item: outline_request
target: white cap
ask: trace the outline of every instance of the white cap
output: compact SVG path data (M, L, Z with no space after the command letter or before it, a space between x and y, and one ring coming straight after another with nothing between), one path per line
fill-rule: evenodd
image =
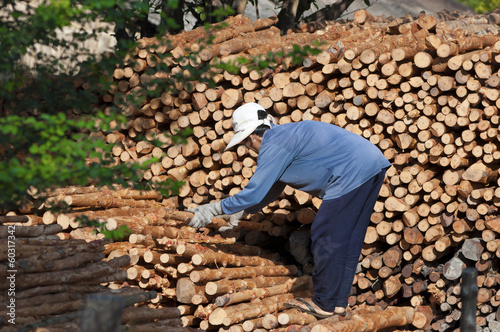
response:
M271 127L271 122L275 121L271 115L267 115L266 119L258 119L258 111L260 110L265 112L265 109L260 105L256 103L247 103L237 108L233 113L232 118L232 125L235 133L233 137L225 149L227 150L241 142L251 134L253 133L256 128L263 124Z

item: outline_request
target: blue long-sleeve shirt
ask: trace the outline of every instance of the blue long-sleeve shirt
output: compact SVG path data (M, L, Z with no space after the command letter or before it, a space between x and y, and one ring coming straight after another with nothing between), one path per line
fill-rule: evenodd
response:
M231 214L244 210L250 213L255 213L278 197L287 185L326 200L339 197L357 188L390 164L378 148L366 139L337 126L317 121L306 120L300 122L277 125L266 131L263 136L257 160L257 166L254 174L246 186L238 193L222 201L222 208L225 214Z

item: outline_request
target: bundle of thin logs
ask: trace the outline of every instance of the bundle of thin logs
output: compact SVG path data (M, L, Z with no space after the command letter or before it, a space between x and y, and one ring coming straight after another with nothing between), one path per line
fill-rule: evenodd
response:
M2 277L0 284L1 293L0 300L2 308L0 319L0 331L32 331L40 329L47 331L76 331L83 326L85 304L89 295L98 296L106 295L118 298L124 307L122 316L119 322L133 331L154 331L157 326L170 326L172 331L191 331L182 327L181 312L176 306L159 309L151 303L158 297L157 292L137 287L129 287L111 288L108 284L126 280L128 267L133 263L130 256L124 255L111 257L106 250L109 240L90 240L67 238L59 224L22 226L22 220L13 223L13 218L3 221L9 224L0 226L1 252L0 263L0 273ZM144 303L138 308L134 305Z
M10 215L0 218L3 223L31 224L31 226L16 226L16 233L32 235L26 242L47 252L15 262L14 267L20 273L46 271L50 272L34 274L18 279L27 290L21 296L40 296L40 301L33 301L37 306L47 292L58 301L76 298L76 302L60 303L46 307L50 314L73 319L68 322L61 322L59 316L30 317L23 323L35 326L51 325L46 328L55 331L75 326L75 310L81 309L83 293L99 291L113 293L154 294L146 304L125 311L122 321L138 331L153 330L163 327L179 329L190 327L236 331L281 330L301 327L314 331L351 329L368 320L373 330L411 324L430 325L430 308L418 307L357 306L343 319L337 317L318 322L315 317L284 306L286 302L296 296L312 296L312 284L310 275L298 276L298 268L276 253L238 240L238 231L223 237L213 230L227 224L224 220L215 218L209 228L198 232L186 225L193 213L175 210L173 200L158 201L161 197L151 192L102 189L91 186L62 188L50 194L46 202L64 201L72 206L72 212L54 214L48 211L41 217L35 218L30 215ZM83 215L103 223L108 230L114 230L125 224L131 232L124 240L111 242L95 234L93 226L77 225L78 217ZM89 265L83 265L88 259L94 259L99 264L122 263L98 271ZM78 244L78 248L96 251L72 254L66 247L73 248ZM19 258L27 254L28 247L22 246ZM57 221L70 219L72 226L62 230L67 223ZM107 206L112 199L116 207ZM62 293L70 288L74 293ZM9 226L2 226L6 232ZM57 254L51 251L58 248Z
M499 123L500 45L498 13L467 17L445 13L388 20L360 10L353 21L303 25L302 31L280 36L272 26L274 18L252 22L239 16L226 20L229 27L210 31L198 29L167 37L172 43L159 44L145 38L130 58L129 66L116 69L113 75L116 83L107 95L102 96L103 106L116 104L131 120L117 132L101 133L112 147L117 162L142 161L155 157L161 160L144 173L144 180L160 181L170 178L187 182L179 191L177 206L181 210L233 195L245 187L256 168L256 155L243 147L230 151L223 151L232 136L231 113L244 102L258 102L282 123L310 120L332 123L365 137L380 148L392 164L374 210L349 303L354 308L362 304L388 306L395 305L430 306L433 310L430 328L436 331L457 330L460 318L460 276L464 266L475 266L479 272L477 326L491 330L497 327L500 314L499 273L495 270L500 258L500 223L497 217L500 198L498 172L500 161ZM307 229L322 201L302 192L287 187L280 198L243 222L233 237L259 248L277 238L287 238L299 228ZM203 83L187 84L175 81L176 92L166 92L150 98L139 108L123 104L127 96L151 89L154 78L172 78L177 75L189 75L189 68L245 57L250 59L270 51L289 51L293 44L309 45L315 40L322 41L320 54L308 57L300 66L294 66L288 57L270 59L277 66L259 71L242 65L237 74L211 69L215 89ZM214 298L195 287L195 297L206 316L198 312L198 319L209 327ZM154 238L182 239L195 233L188 228L173 227L178 230L169 236L161 230ZM194 131L185 144L176 144L169 137L185 127ZM154 231L135 220L136 227L143 232L136 240L154 242L146 233ZM173 241L166 253L178 253L178 242ZM159 60L169 67L166 73L155 68ZM194 259L187 264L186 269L198 273ZM214 36L212 45L202 44L210 32ZM214 322L233 323L230 315ZM208 279L186 280L199 286ZM429 322L423 320L416 328L426 329ZM154 138L163 143L158 147L151 142Z

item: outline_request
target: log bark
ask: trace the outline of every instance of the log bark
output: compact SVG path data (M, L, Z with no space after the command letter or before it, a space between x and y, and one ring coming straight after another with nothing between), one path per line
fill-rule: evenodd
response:
M352 316L351 320L339 322L325 326L320 325L321 323L315 326L311 330L311 332L332 331L377 331L385 328L399 326L403 326L407 324L411 324L414 318L414 308L410 307L390 307L380 312Z
M210 314L209 319L210 324L218 326L221 325L229 326L245 320L258 317L265 314L279 310L283 310L284 306L283 303L293 298L293 294L283 294L265 298L262 300L258 299L251 303L244 303L227 307L228 308L217 308Z
M312 286L312 279L308 276L303 276L305 277L295 278L290 280L282 284L266 288L256 288L223 295L219 296L215 299L215 303L220 307L224 307L236 303L244 302L258 298L259 299L270 296L292 292L304 289L310 289Z
M67 283L85 280L95 278L103 274L110 274L116 271L116 269L124 267L128 265L130 261L130 257L126 256L121 256L107 262L92 263L88 265L88 268L83 271L72 270L49 272L45 272L34 274L27 274L19 276L19 289L27 289L31 287L51 285L59 283Z
M266 258L262 258L257 256L241 256L232 254L228 254L223 252L206 251L200 254L195 254L191 257L193 264L198 265L202 265L215 264L218 266L222 266L224 267L228 265L235 266L271 266L276 264L276 261L271 260Z
M51 235L59 233L63 230L61 226L57 224L50 225L25 226L0 226L0 238L7 238L10 233L14 232L16 237L37 237L45 235Z
M221 295L227 293L231 293L247 289L251 289L267 287L271 287L285 283L291 280L291 277L286 276L272 277L258 276L254 278L242 279L238 279L232 280L224 279L216 281L211 281L206 283L205 288L205 292L210 295Z
M312 315L307 314L300 311L296 309L291 309L283 312L278 315L278 322L282 325L308 325L317 321L317 318Z
M207 269L199 271L192 271L189 278L194 282L199 282L217 280L223 278L236 279L234 278L256 277L257 275L270 276L286 276L295 275L297 272L297 267L294 265L279 265L275 266L258 267L236 268Z

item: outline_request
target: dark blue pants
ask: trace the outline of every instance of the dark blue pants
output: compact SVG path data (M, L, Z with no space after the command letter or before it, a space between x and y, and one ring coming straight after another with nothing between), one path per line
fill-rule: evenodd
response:
M347 307L349 297L364 239L377 198L385 176L386 170L384 169L361 186L354 190L338 198L323 201L318 211L311 228L312 243L311 248L313 255L315 267L312 274L314 290L313 302L326 311L334 311L335 307Z

